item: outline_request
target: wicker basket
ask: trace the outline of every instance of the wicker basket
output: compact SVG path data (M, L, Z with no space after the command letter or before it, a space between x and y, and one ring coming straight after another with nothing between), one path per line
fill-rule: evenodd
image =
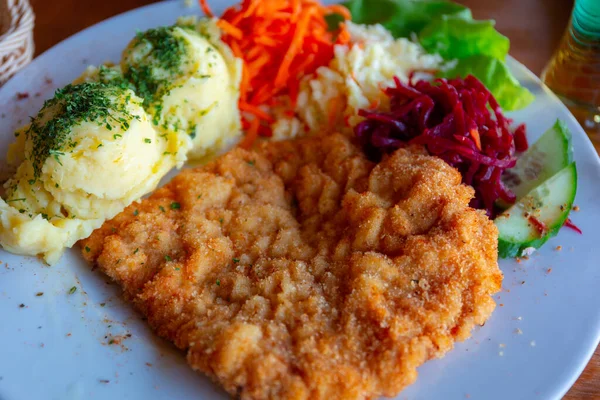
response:
M9 25L8 27L0 27L0 86L4 83L13 75L31 61L34 53L33 31L34 23L34 14L28 0L0 0L0 14L4 14L4 18L6 18Z

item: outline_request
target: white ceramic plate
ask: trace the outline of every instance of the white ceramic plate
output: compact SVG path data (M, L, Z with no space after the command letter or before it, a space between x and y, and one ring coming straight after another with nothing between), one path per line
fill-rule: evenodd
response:
M488 323L442 359L430 361L420 368L418 381L400 394L399 399L544 399L559 399L576 380L598 344L600 333L600 300L597 294L600 287L600 246L596 240L600 222L600 165L598 157L586 135L564 106L525 67L513 60L508 62L520 81L534 92L537 100L525 110L512 115L516 122L527 122L530 141L535 141L558 117L565 121L574 135L575 156L579 173L579 188L576 201L582 211L571 214L574 221L585 233L581 236L565 229L527 262L501 261L500 265L505 275L503 290L496 298L499 305ZM0 400L45 399L222 399L227 397L221 389L187 367L183 353L153 335L137 314L119 297L117 288L107 284L107 278L98 272L92 272L76 250L70 250L59 264L49 268L36 259L15 256L0 250ZM87 65L119 60L121 51L138 30L173 23L179 15L200 13L197 8L187 8L178 0L152 5L123 14L94 26L64 41L39 57L0 90L0 154L4 154L15 129L36 113L44 99L51 97L54 89L68 83L80 74ZM211 0L216 12L232 2ZM107 344L114 337L123 338L121 345ZM16 100L16 92L31 94L29 98ZM72 286L78 287L74 294L67 293ZM563 251L554 250L560 244Z

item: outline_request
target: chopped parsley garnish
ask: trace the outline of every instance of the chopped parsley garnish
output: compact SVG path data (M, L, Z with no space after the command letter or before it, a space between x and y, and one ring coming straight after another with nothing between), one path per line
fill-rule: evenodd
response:
M100 82L87 82L77 85L68 85L56 91L53 98L46 101L36 117L32 119L31 124L26 134L33 142L31 153L25 156L32 161L34 172L34 178L38 178L46 159L51 156L60 163L60 156L64 155L64 149L73 148L74 144L71 137L72 128L84 122L94 122L101 126L113 124L119 126L125 131L125 123L134 118L141 118L128 113L127 106L129 102L124 96L124 89L114 85Z
M66 153L55 150L49 150L49 155L54 157L54 158L62 167L62 164L59 158L59 156L62 156Z
M188 133L191 139L195 139L195 138L197 134L196 132L197 124L191 124L188 128Z
M170 208L174 210L175 209L180 209L181 207L180 203L176 202L172 202L170 205Z
M169 85L182 73L181 68L188 50L188 45L184 39L174 34L175 26L157 28L138 33L133 44L133 48L139 47L147 54L138 65L127 65L124 77L136 88L135 92L144 99L144 105L146 109L152 106L156 109L155 116L161 112L156 106L157 101L169 91ZM157 125L157 119L153 122Z
M73 288L72 286L68 292L69 294L73 294L77 291L77 287L75 286L73 286Z
M172 261L172 259L169 255L165 255L165 260L168 261Z
M85 251L89 253L91 250L88 246L85 246Z
M212 105L206 109L204 109L199 112L199 116L202 117L206 115L211 110L212 106Z
M161 205L160 204L159 209L163 212L165 212L166 211L164 207Z
M114 134L113 137L113 139L121 138L123 136L120 134Z
M233 262L235 263L239 263L240 259L236 258L233 258Z
M216 285L219 286L220 286L220 281L218 278L216 281Z
M20 201L24 201L27 199L25 198L19 198L15 199L7 200L6 203L8 203Z
M133 253L133 254L137 254L139 252L139 248L136 248Z
M128 89L135 90L132 84L127 80L124 77L120 71L120 68L118 69L108 67L101 65L98 71L98 80L103 83L118 87L124 89ZM130 95L127 96L130 98Z
M255 164L255 160L249 160L248 162L247 160L247 164L251 166L254 166Z
M155 126L159 125L161 117L161 113L163 108L162 104L155 104L154 107L154 114L153 121L152 121Z
M139 211L136 209L133 213L134 216L138 216L139 215Z
M147 138L145 138L144 141L146 143L151 143L152 142L151 139Z

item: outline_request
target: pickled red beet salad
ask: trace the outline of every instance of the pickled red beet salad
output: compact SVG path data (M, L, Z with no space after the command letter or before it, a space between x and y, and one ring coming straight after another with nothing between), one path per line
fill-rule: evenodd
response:
M395 86L384 90L390 100L390 112L361 109L358 114L366 118L355 127L355 133L372 159L377 160L384 154L411 144L425 145L430 154L437 156L459 170L465 183L475 188L475 196L470 205L475 208L484 209L492 219L500 211L495 204L498 199L510 204L515 203L515 196L504 184L501 179L502 172L516 165L515 153L527 150L526 128L523 124L511 130L512 120L504 116L498 102L485 86L474 76L470 75L463 79L437 79L431 82L420 80L415 83L410 78L408 85L395 78Z

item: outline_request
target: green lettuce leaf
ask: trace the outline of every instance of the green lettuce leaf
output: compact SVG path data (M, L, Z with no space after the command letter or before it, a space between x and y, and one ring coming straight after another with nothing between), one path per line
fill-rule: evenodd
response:
M392 33L394 37L409 37L413 34L417 34L420 42L427 52L440 54L447 61L454 60L454 67L444 70L440 76L448 78L465 77L470 73L482 81L494 95L503 108L508 111L519 109L528 105L535 98L530 92L521 86L504 63L509 49L509 39L494 29L494 21L475 21L469 9L459 4L446 0L350 0L343 3L351 12L353 22L361 24L381 24Z
M464 77L471 74L478 78L490 91L504 110L509 111L520 109L525 107L531 103L534 99L534 95L527 89L521 86L511 73L506 64L502 60L485 55L476 55L466 58L458 59L455 65L450 68L444 70L438 74L439 77L446 78Z
M327 24L329 33L330 32L334 32L338 30L339 29L339 25L345 21L344 17L341 15L336 13L332 13L324 16L325 21Z
M352 15L352 21L361 24L380 24L390 31L394 37L408 37L413 33L418 33L427 25L431 22L432 18L443 15L456 15L465 18L471 19L471 11L465 6L445 0L350 0L342 4L348 8Z
M479 21L468 19L455 15L442 15L434 19L419 32L419 41L428 53L438 53L445 59L465 58L476 55L486 55L504 61L509 49L510 43L509 39L494 29L495 22L493 20Z

